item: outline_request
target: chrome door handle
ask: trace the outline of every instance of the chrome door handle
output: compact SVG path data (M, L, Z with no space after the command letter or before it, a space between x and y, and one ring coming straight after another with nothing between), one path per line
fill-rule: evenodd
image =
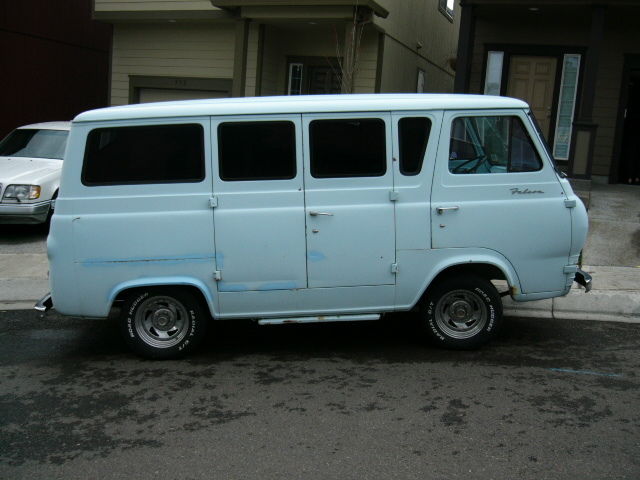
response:
M446 211L455 211L459 210L459 206L453 206L449 207L436 207L436 210L437 214L441 215L442 214Z
M309 214L311 216L333 216L333 213L323 212L310 211Z

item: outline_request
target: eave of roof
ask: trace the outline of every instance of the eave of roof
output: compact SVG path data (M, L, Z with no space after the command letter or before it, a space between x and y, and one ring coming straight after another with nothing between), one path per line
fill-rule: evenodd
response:
M385 18L389 15L389 11L380 5L377 1L373 0L294 0L296 1L288 0L210 0L213 5L220 8L258 7L280 6L346 6L360 6L369 8L379 17Z

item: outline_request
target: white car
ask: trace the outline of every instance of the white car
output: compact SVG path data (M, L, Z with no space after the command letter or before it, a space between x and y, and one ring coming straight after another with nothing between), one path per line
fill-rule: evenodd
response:
M62 164L71 122L47 122L18 127L0 142L0 224L34 224L46 222L52 212L59 187Z

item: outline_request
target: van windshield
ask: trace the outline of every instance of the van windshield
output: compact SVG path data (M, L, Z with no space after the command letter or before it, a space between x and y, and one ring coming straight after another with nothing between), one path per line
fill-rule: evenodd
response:
M24 157L35 158L58 159L62 161L69 131L64 130L28 129L17 129L12 132L0 142L0 156Z

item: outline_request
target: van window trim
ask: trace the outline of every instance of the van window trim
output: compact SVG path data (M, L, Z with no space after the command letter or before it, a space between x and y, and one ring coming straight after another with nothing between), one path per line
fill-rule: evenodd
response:
M217 178L221 181L227 183L255 182L266 181L272 182L279 181L290 181L299 177L298 161L299 163L297 147L298 138L301 133L298 130L296 121L291 117L278 119L274 119L268 116L264 119L260 119L260 114L252 117L241 120L231 116L229 120L224 120L224 117L221 117L219 122L215 123L215 137L211 140L215 140L215 148L217 164ZM293 165L294 169L293 176L287 177L263 177L236 179L227 179L223 178L220 166L221 159L220 150L220 126L227 124L244 124L269 123L290 123L293 127Z
M441 128L443 133L447 131L447 137L445 140L447 143L447 165L445 168L447 174L456 178L463 178L469 175L493 176L539 174L547 169L548 163L551 160L547 158L547 151L541 147L542 143L538 137L538 132L532 128L530 118L524 110L517 109L511 110L498 109L494 110L479 109L461 110L450 111L448 130L445 130L446 126L444 122ZM525 130L528 134L531 141L541 161L541 166L538 170L525 171L503 172L501 173L495 172L488 174L456 174L450 171L448 167L448 158L450 153L451 130L455 119L463 117L483 117L488 117L505 116L518 117L521 121Z
M312 181L317 181L321 182L330 181L347 182L354 179L385 179L389 175L393 176L393 145L396 143L393 137L394 128L392 110L377 110L373 111L361 110L347 110L349 111L327 112L309 112L302 114L302 126L304 138L305 151L303 149L305 172ZM384 126L385 158L385 171L379 175L318 176L313 175L311 165L312 153L311 134L310 129L313 122L320 120L381 120Z
M208 128L202 123L191 118L184 117L184 121L168 122L164 120L147 122L143 121L139 121L129 124L121 124L114 122L110 122L107 124L99 124L92 128L88 129L84 137L84 151L82 157L82 165L80 179L83 186L91 188L136 185L191 185L204 183L207 178L208 167L207 166L207 132ZM87 146L89 136L96 130L110 130L121 128L129 128L175 126L195 126L199 127L202 141L200 155L202 163L202 178L184 180L186 179L159 181L130 181L108 182L87 182L85 177L88 153Z
M422 173L432 139L432 135L434 132L434 118L428 115L424 112L402 111L396 112L392 112L392 122L395 123L396 129L396 135L392 135L392 142L397 143L398 153L398 172L405 177L416 177ZM406 173L403 167L401 145L402 145L400 124L403 119L415 119L426 119L429 123L429 131L420 160L418 170L414 173Z

